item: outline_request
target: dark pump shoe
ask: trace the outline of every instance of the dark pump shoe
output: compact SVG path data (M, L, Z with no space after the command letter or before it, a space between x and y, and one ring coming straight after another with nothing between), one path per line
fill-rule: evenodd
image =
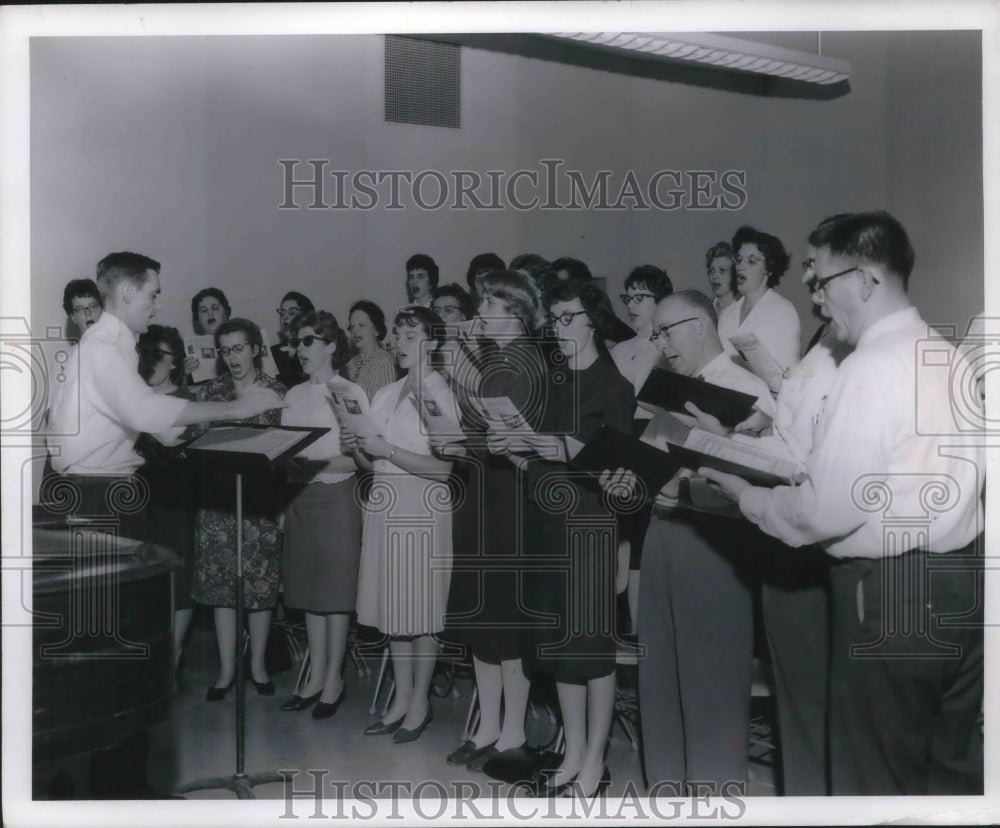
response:
M540 750L524 745L500 752L485 763L482 768L487 776L510 784L521 782L536 782L536 776L541 772L555 767L562 761L562 755Z
M229 691L235 684L235 677L224 687L217 687L213 686L209 688L206 694L206 701L210 702L214 702L223 700Z
M391 723L387 723L381 720L374 723L365 728L364 735L384 735L393 734L400 728L405 717L405 713L400 719Z
M305 698L297 694L280 706L280 710L288 712L300 711L306 709L316 702L320 698L322 691Z
M449 765L458 766L465 765L478 758L488 752L496 743L495 741L481 748L476 748L475 743L470 739L457 749L447 756L446 761Z
M267 682L259 682L252 678L252 676L249 678L254 685L259 695L264 696L275 696L275 687L273 681L269 679Z
M400 744L416 741L433 718L433 710L429 707L425 718L417 728L411 729L400 729L393 735L393 743Z
M342 687L341 693L335 701L331 703L327 703L320 701L317 703L312 713L312 719L319 720L329 718L335 714L346 696L346 687Z

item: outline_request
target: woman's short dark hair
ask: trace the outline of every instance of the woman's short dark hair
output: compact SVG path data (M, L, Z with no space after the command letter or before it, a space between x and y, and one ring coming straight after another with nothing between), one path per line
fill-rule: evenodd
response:
M467 283L470 290L475 290L475 277L479 274L506 270L506 265L503 260L497 254L490 252L475 255L471 260L467 270Z
M215 332L215 344L217 352L220 347L221 337L235 333L243 333L248 344L252 346L256 345L258 350L253 362L255 368L259 373L262 369L263 351L263 339L260 327L250 320L238 317L226 320ZM218 358L220 364L218 373L222 375L224 364L220 354Z
M439 268L433 258L427 254L422 253L418 253L411 256L407 261L405 267L407 277L411 271L422 269L426 271L428 275L431 290L437 286L439 279Z
M472 298L467 291L457 283L452 282L442 286L435 288L432 294L432 302L441 297L451 297L455 299L465 320L472 318L475 314L475 308Z
M384 313L376 303L368 300L359 300L352 304L349 311L348 322L350 316L356 311L361 311L369 318L376 330L378 341L383 340L388 331Z
M592 280L593 276L588 266L581 260L570 257L562 257L550 263L551 270L557 274L560 271L565 271L569 279L588 281Z
M102 308L103 306L103 298L95 282L90 279L75 279L68 282L64 288L63 301L63 308L67 316L72 316L73 312L72 303L74 299L89 297L95 299Z
M139 357L139 372L142 379L148 383L154 369L160 360L159 345L165 345L172 355L173 362L169 376L171 382L180 388L186 388L185 351L183 340L177 328L155 324L150 324L146 332L140 334L138 341Z
M335 345L335 350L330 359L331 367L337 372L348 362L352 355L346 333L339 325L333 314L327 311L320 310L303 313L294 317L290 325L291 336L297 336L300 329L307 327L311 327L317 335Z
M602 344L611 335L617 319L607 295L592 282L572 278L555 282L546 295L546 303L549 307L558 302L568 302L578 298L595 331L598 342Z
M540 326L542 302L540 293L533 280L522 271L511 269L488 274L483 280L480 291L483 296L492 296L504 302L510 313L520 319L527 334L534 334Z
M222 306L225 313L225 321L229 319L231 315L231 307L227 298L222 290L214 287L208 287L197 292L191 301L192 323L194 332L199 335L204 335L205 331L200 322L198 314L198 306L206 297L213 297L218 300Z
M310 312L315 310L314 305L308 297L301 293L296 291L289 291L283 296L279 305L283 304L287 301L295 301L299 307L300 313Z
M624 282L624 287L626 291L632 288L644 288L652 294L656 302L673 293L673 285L666 271L654 265L645 264L634 267Z
M744 244L754 244L763 256L765 261L765 271L767 275L767 287L773 287L778 284L788 268L791 258L781 241L777 237L744 225L737 230L731 244L734 255L738 255L741 248Z
M432 309L416 305L409 305L399 310L394 317L393 329L397 330L404 326L409 327L422 327L428 335L436 344L431 354L431 362L435 365L439 364L441 357L441 345L445 340L447 326L443 321Z

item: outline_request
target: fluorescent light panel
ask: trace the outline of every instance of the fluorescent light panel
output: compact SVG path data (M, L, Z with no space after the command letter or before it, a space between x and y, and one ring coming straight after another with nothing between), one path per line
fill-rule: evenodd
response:
M722 68L770 75L819 84L832 84L848 79L851 73L851 64L842 60L709 33L645 33L583 32L579 33L553 33L548 36L571 40L585 44L619 51L643 53L652 57L695 62Z

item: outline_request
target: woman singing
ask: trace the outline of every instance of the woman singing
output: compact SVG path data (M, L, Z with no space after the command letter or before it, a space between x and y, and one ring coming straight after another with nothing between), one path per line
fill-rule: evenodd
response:
M347 644L350 615L355 609L361 539L361 513L355 497L356 469L353 457L342 455L338 425L330 405L331 393L340 393L356 400L364 397L363 389L336 374L349 357L347 337L331 313L320 311L304 313L292 321L290 342L308 380L290 389L285 397L289 406L281 411L282 425L327 427L332 430L295 457L287 475L295 494L286 510L282 574L286 606L304 610L311 661L310 677L300 692L280 706L283 711L299 711L316 704L311 716L318 720L333 716L345 696L341 672Z

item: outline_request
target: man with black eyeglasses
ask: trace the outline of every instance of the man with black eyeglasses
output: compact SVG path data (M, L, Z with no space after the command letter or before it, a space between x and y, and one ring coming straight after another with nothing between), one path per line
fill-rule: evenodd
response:
M651 795L666 789L677 795L687 795L696 783L713 785L716 796L728 785L746 786L753 645L752 601L743 552L748 526L738 518L677 509L683 472L668 483L655 499L652 519L644 539L638 612L638 637L643 650L639 662L639 693L646 778ZM718 338L716 312L709 297L697 291L684 291L667 296L656 306L649 335L670 370L757 397L756 411L764 421L774 413L774 402L765 382L730 359ZM623 469L614 474L620 483Z
M983 697L983 597L981 552L983 465L982 435L959 427L951 377L962 372L962 357L949 342L933 336L906 293L915 256L904 228L889 214L881 211L844 216L819 226L810 239L817 248L809 288L838 340L855 348L840 364L818 420L804 483L763 489L731 475L701 470L739 500L741 511L763 530L795 548L821 543L830 560L831 626L829 721L831 788L834 795L974 795L983 793L983 751L978 719Z

